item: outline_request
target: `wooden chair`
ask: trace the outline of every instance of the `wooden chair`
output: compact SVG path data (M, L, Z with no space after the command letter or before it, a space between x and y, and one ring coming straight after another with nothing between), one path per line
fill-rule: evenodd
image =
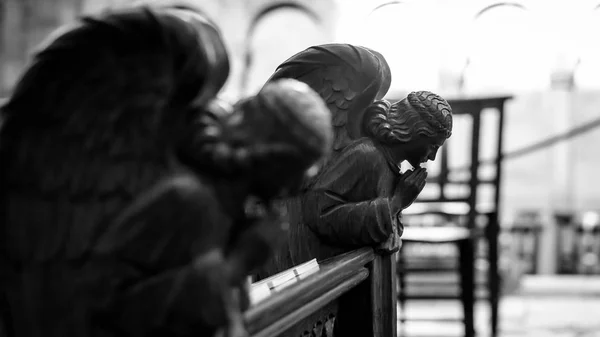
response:
M395 256L382 256L375 254L372 248L362 248L321 262L319 271L277 292L250 308L244 315L249 334L253 337L300 336L332 337L336 321L336 315L340 306L344 304L344 296L352 289L364 282L368 282L370 290L370 307L372 315L363 319L351 322L352 326L346 327L342 330L350 331L354 328L362 329L366 323L372 337L397 337L396 295L395 278Z
M488 276L487 281L488 298L491 308L491 335L496 337L498 326L499 278L498 265L498 236L499 232L498 215L500 200L500 192L504 113L504 102L511 97L481 98L449 100L455 118L465 118L471 120L470 147L470 161L466 169L457 169L449 166L449 152L455 144L453 137L439 150L439 174L430 175L426 189L438 191L432 196L423 193L414 204L404 211L405 221L405 231L402 237L403 244L398 261L400 316L401 325L407 320L405 306L406 300L419 299L458 299L462 302L466 337L471 337L475 335L474 319L475 285L475 245L482 237L487 245ZM415 272L427 272L458 269L459 275L460 295L427 294L407 292L407 274ZM458 263L432 263L431 259L420 259L405 253L410 246L416 244L425 244L429 245L452 244L458 248ZM482 112L489 109L496 113L496 141L491 165L482 161L480 147ZM441 218L445 226L439 227L415 227L410 225L410 217L420 216L435 215ZM493 190L489 203L482 203L479 192L482 186L490 186ZM466 193L450 193L453 188L465 187ZM486 222L486 226L477 226L478 220L483 217ZM453 134L465 133L455 126ZM483 178L484 171L492 172Z

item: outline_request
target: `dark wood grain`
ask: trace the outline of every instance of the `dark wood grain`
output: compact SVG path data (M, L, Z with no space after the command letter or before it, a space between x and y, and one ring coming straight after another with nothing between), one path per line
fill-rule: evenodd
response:
M380 337L397 337L397 301L396 272L396 254L389 255L377 256L373 262L371 268L371 296L373 323L373 336Z

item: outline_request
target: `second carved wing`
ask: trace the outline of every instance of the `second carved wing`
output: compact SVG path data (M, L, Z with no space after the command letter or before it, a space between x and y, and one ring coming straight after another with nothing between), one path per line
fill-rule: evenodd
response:
M299 80L307 84L323 98L331 112L334 131L333 151L339 151L348 145L352 140L360 138L362 131L362 121L365 110L374 100L383 98L390 86L391 76L389 66L381 54L367 48L348 44L325 44L311 47L293 56L281 64L266 83L283 78L291 78Z

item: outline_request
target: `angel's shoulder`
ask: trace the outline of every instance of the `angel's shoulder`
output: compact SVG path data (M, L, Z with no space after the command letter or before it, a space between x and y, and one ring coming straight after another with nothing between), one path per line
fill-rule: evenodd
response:
M366 137L355 140L339 152L336 162L339 163L346 163L343 165L356 166L367 166L375 168L382 167L387 163L385 155L372 139Z
M373 139L367 137L363 137L353 141L341 151L344 155L349 156L360 156L377 157L381 156L381 152L378 148Z

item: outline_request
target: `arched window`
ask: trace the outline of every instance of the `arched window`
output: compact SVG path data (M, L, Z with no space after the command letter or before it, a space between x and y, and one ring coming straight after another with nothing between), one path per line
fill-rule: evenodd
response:
M390 93L423 90L436 91L438 82L439 58L440 54L435 41L439 41L439 28L435 23L435 10L423 15L427 9L415 2L391 1L375 8L367 17L360 32L352 42L379 51L386 59L392 71L392 80Z
M295 54L313 45L327 43L327 35L323 34L318 19L312 13L301 7L286 5L263 13L257 20L256 24L250 28L246 58L246 67L242 80L242 94L247 95L257 92L275 70L277 66Z
M585 28L577 33L587 35L580 41L579 63L575 71L574 77L575 85L578 89L589 90L596 90L600 89L600 42L598 42L600 31L600 3L593 11L590 16L590 20L586 23Z
M471 30L468 53L468 64L464 72L465 91L471 93L510 93L528 91L542 90L549 87L552 56L549 51L547 38L544 34L544 29L539 19L521 5L513 3L501 3L486 8L478 13L475 19Z

